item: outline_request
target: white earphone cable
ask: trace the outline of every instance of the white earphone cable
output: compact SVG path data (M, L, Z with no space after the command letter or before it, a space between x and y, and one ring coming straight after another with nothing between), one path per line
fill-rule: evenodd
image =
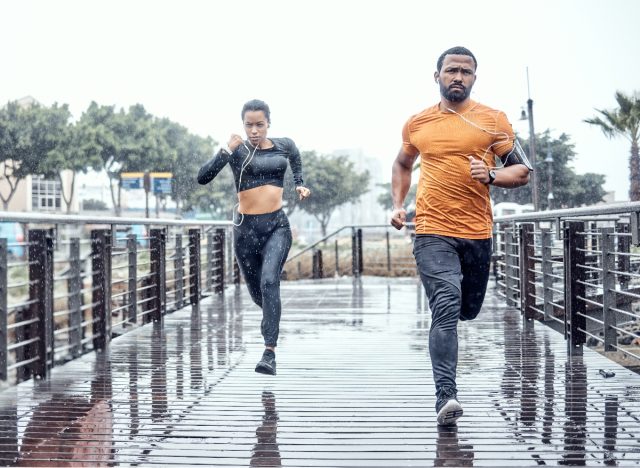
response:
M484 160L486 155L493 146L498 144L505 143L511 141L511 137L505 132L494 132L486 129L480 126L474 122L468 119L461 114L452 109L447 107L446 110L457 115L464 121L470 125L486 133L496 136L504 136L504 140L499 140L494 142L485 149L481 159ZM494 168L499 168L497 167L491 167Z
M247 155L244 160L242 164L239 176L238 184L237 188L237 192L239 192L241 187L242 177L244 171L248 166L251 162L259 146L255 146L253 152L249 148L243 141L243 145L247 150ZM241 216L239 224L232 220L233 226L239 227L243 223L244 219L244 214L239 212L237 213ZM239 201L233 208L235 212L239 207Z

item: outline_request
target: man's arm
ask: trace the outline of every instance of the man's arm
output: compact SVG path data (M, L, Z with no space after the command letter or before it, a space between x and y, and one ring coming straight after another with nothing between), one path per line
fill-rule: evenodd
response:
M403 145L399 151L397 156L393 164L392 172L391 195L392 195L393 209L391 220L391 224L397 229L403 229L406 218L406 212L403 207L404 201L410 188L413 165L419 153L412 155L406 152Z
M511 166L505 167L495 170L495 178L491 185L503 188L514 188L526 185L529 181L529 177L530 171L524 164L517 164Z
M528 184L530 171L525 164L514 164L493 170L495 176L491 184L501 188L515 188ZM469 155L471 176L475 180L484 184L489 184L491 180L490 170L484 162Z

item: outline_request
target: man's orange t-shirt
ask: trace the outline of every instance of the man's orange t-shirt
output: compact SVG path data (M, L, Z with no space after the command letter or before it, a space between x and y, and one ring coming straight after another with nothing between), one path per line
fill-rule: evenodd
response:
M489 168L495 167L495 156L505 156L513 147L515 135L504 113L490 108L469 99L467 106L456 114L449 111L441 111L437 104L408 119L403 129L403 149L408 154L421 154L420 175L416 199L416 216L415 221L417 234L434 234L471 239L485 239L491 237L493 217L488 186L471 178L469 156L483 160Z

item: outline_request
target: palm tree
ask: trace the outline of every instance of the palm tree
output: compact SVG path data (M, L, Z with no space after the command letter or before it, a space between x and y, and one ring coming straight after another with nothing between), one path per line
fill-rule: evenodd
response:
M599 126L605 135L610 138L620 135L628 139L631 143L631 152L629 162L629 171L630 183L629 196L631 201L640 201L640 162L639 147L640 125L640 94L636 93L632 96L628 96L617 90L615 97L619 107L612 110L595 110L601 115L588 119L583 120L587 123Z

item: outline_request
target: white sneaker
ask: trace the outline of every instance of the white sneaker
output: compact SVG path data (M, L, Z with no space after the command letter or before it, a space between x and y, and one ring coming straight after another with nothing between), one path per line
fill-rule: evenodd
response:
M463 414L463 410L461 405L457 399L452 398L446 401L437 413L437 421L438 425L445 426L455 425L457 421Z

